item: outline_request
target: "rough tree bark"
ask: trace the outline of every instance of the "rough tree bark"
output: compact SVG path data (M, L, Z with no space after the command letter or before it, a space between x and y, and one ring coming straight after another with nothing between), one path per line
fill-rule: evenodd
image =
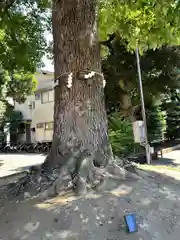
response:
M53 0L53 6L52 17L54 44L55 83L54 131L52 149L43 167L53 168L59 165L67 168L70 173L72 178L79 175L82 181L87 181L87 177L90 178L90 168L87 172L87 176L84 172L84 179L81 178L81 169L92 166L99 167L105 167L113 156L111 150L108 140L107 121L106 112L104 102L104 91L103 87L104 81L101 71L100 46L99 47L97 32L97 23L96 0Z

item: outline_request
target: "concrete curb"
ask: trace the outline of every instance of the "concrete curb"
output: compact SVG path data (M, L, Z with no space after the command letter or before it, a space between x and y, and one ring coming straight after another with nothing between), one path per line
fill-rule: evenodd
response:
M167 148L160 150L162 153L163 154L165 154L173 151L179 148L180 148L180 144L178 144L178 145Z
M23 177L27 176L27 171L23 171L23 172L14 173L14 174L3 177L0 178L0 187L7 185L14 182L15 182L19 181L17 180Z

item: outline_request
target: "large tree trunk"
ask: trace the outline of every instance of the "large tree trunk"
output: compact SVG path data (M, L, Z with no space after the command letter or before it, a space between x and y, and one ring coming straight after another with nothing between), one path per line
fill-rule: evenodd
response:
M98 41L96 19L96 0L53 0L53 7L52 17L53 25L54 49L55 79L55 96L54 119L54 129L52 149L45 162L40 169L35 168L31 168L30 174L18 182L17 186L13 187L15 194L19 194L22 188L34 193L38 193L45 198L56 194L70 187L74 187L78 194L85 194L88 188L101 189L105 187L109 187L109 179L121 179L129 176L128 172L116 165L112 163L113 157L112 151L108 141L107 119L104 101L104 80L101 71L100 51Z
M51 168L57 167L57 165L63 166L69 164L69 160L72 160L69 168L73 176L78 175L85 158L87 166L92 165L97 167L106 166L108 162L112 157L112 152L108 142L107 118L104 101L104 90L103 86L104 82L103 76L101 72L100 47L98 43L96 16L97 17L96 0L62 0L60 1L54 0L52 17L53 25L54 49L55 77L56 84L55 89L54 127L54 131L52 149L46 161L44 166ZM85 76L89 74L91 76Z

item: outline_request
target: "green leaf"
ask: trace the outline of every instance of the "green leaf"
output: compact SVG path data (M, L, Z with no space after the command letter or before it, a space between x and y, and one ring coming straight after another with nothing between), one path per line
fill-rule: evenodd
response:
M100 31L101 38L104 39L107 34L113 31L118 31L121 37L128 42L128 49L134 51L137 46L141 49L141 53L149 49L155 49L160 47L166 44L173 45L178 45L180 36L180 14L179 16L180 6L179 1L171 0L166 1L152 0L148 1L138 0L137 1L131 0L126 1L122 0L111 0L107 1L102 1L100 7L99 11Z

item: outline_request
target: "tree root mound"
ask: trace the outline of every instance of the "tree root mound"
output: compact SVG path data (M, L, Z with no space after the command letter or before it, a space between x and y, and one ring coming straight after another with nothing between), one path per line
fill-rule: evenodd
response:
M86 194L89 190L102 191L108 190L110 182L116 182L119 186L122 181L127 180L131 180L136 181L142 178L137 174L135 166L131 163L126 160L122 160L116 157L111 163L104 167L95 167L94 162L93 153L89 156L85 156L80 159L78 157L78 153L72 156L65 164L59 167L48 169L44 169L43 165L39 169L32 167L26 177L21 178L17 183L9 185L9 191L10 195L21 197L24 199L31 198L34 196L42 199L47 199L53 197L60 194L64 194L66 191L71 189L74 190L77 195L82 195ZM115 163L118 162L120 166Z

